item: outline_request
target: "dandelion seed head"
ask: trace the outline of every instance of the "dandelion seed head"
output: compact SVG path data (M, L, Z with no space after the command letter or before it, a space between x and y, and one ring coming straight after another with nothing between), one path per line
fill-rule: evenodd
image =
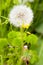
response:
M10 11L9 18L10 23L17 27L19 27L23 25L30 25L30 24L33 20L33 16L34 18L33 13L33 12L31 8L24 5L16 5L18 6L14 6L12 10Z

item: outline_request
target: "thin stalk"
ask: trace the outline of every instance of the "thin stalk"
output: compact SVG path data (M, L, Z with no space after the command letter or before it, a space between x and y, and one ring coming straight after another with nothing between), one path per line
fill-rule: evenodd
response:
M1 61L1 65L3 65L3 59L2 55L0 55Z
M26 65L29 65L27 63L26 61Z
M5 16L0 16L0 18L2 18L6 20L6 21L1 24L5 24L6 23L7 25L8 21L8 18L4 17Z
M12 32L12 25L10 23L10 29Z
M26 65L28 65L26 59L25 61Z
M5 24L9 23L8 22L8 20L6 20L6 21L2 23L2 25Z
M8 20L8 18L3 16L0 16L0 17L5 19Z
M21 25L20 29L21 35L21 40L22 42L21 41L22 45L22 53L23 51L23 29Z

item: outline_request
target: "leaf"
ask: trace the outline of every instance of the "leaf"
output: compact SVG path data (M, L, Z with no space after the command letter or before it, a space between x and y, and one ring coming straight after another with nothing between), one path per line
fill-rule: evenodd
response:
M23 45L20 43L22 43L21 39L17 38L14 38L12 42L12 45L16 47Z
M13 39L17 40L21 40L22 39L21 32L13 31L12 31L8 33L8 36L9 42L13 41ZM26 38L26 33L23 33L23 40L27 39Z
M11 39L16 38L17 35L15 31L12 31L8 33L8 38Z
M36 44L38 40L38 37L36 35L32 34L26 37L28 38L26 39L27 43Z

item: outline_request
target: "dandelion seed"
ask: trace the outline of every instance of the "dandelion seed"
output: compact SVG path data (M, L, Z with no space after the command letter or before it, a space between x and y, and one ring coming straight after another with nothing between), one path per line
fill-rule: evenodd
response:
M24 28L29 26L33 20L34 15L33 17L33 12L31 8L24 5L16 5L18 6L14 6L14 7L11 11L9 15L9 19L10 23L17 27L20 27L24 25Z

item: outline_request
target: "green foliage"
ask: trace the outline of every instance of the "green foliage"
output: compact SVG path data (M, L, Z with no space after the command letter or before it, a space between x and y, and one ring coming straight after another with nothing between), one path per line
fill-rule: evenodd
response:
M43 65L43 38L42 38L39 40L41 44L40 43L39 52L39 59L38 63L35 64L38 65Z
M18 3L19 5L19 1L17 0L13 0L13 3L17 5Z
M33 9L34 15L34 19L32 24L29 28L28 30L26 28L23 32L22 34L20 31L20 29L15 27L9 23L9 21L8 16L10 11L13 7L13 6L17 5L22 4L22 0L20 4L19 0L0 0L0 65L2 64L5 65L5 64L8 65L12 65L10 64L15 65L26 65L26 63L24 62L28 60L29 64L30 65L43 65L43 0L34 0L34 2L33 3L29 2L26 2L25 5L29 6ZM28 49L24 50L24 47L25 43L28 47ZM28 32L26 31L32 32L31 33L30 35L26 33ZM25 61L24 60L25 58Z
M3 50L4 46L5 46L9 43L8 42L6 38L0 38L0 51Z
M28 52L27 50L23 52L22 50L23 53L23 55L20 51L19 49L23 50L22 49L21 47L22 47L22 42L21 33L16 31L11 31L10 33L9 31L8 38L9 39L12 46L14 46L16 51L19 51L18 53L20 52L22 54L24 58L25 57L28 57L29 60L29 55L33 56L32 57L30 60L32 61L29 63L33 63L32 64L37 61L37 54L35 52L33 55L34 50L32 51L29 50ZM23 43L23 45L27 42L28 45L29 43L33 46L34 45L38 45L36 44L38 40L38 37L36 35L32 34L28 35L29 36L25 35L28 33L23 33L23 41L26 41L24 42ZM19 59L17 63L20 64L22 60L20 62ZM32 50L32 49L31 48L31 50Z
M32 34L26 37L28 38L26 39L27 43L36 44L38 40L38 37L36 35Z

